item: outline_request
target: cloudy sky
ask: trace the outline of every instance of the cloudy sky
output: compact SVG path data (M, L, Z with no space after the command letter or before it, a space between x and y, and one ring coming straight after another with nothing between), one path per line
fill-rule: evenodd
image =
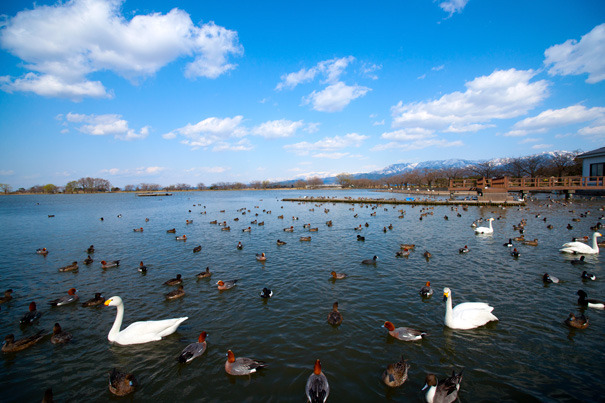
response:
M13 0L0 2L0 181L16 188L49 183L61 185L84 176L107 178L115 187L148 182L164 185L288 179L372 171L394 163L456 158L477 159L520 156L554 150L590 150L605 146L605 1L537 1L421 0L368 2L354 1L283 1L107 0L35 1Z

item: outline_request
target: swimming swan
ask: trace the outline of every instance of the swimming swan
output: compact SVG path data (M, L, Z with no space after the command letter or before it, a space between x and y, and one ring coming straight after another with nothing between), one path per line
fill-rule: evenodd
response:
M559 251L564 253L583 254L599 254L599 249L597 241L598 237L603 236L598 232L594 232L592 238L592 247L584 243L580 242L571 242L565 243Z
M482 326L491 321L496 321L499 319L491 313L494 308L485 303L479 302L467 302L459 304L452 309L452 305L451 290L447 286L444 290L444 301L446 301L446 310L444 322L447 327L454 329L472 329Z
M187 317L176 318L154 321L146 321L134 322L126 328L120 331L124 313L124 305L122 299L118 296L113 296L105 301L104 306L117 306L117 314L113 325L108 335L108 340L123 345L138 344L161 340L162 337L167 336L175 332L179 325L189 318Z
M489 224L489 227L478 227L474 229L475 234L493 234L492 221L494 221L494 218L490 218L487 220Z

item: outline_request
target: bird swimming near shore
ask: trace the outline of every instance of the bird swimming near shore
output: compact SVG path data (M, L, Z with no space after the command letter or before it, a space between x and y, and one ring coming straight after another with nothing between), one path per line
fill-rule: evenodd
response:
M261 261L266 261L266 256L264 252L260 254L257 253L256 256L256 260Z
M347 274L345 273L338 273L334 271L331 272L332 279L343 279L347 277Z
M434 374L428 374L425 379L425 385L422 390L428 389L425 395L426 403L450 403L456 401L458 397L458 393L462 379L462 370L457 376L454 370L452 376L440 381L439 382Z
M50 252L46 249L48 248L40 248L36 250L36 253L41 255L45 256Z
M545 272L542 278L542 279L545 284L554 283L559 283L560 280L556 277L552 276Z
M273 294L272 290L268 289L269 288L264 287L260 294L260 297L266 299L267 299L271 298Z
M94 260L89 256L91 255L88 255L86 259L83 260L85 261L83 261L85 265L89 265L93 263Z
M204 331L198 335L198 341L190 344L183 350L177 359L178 362L183 363L189 363L194 359L204 354L206 350L207 346L206 337L207 339L207 333Z
M9 289L4 292L4 296L0 298L0 304L5 303L13 299L12 298L13 289Z
M421 288L419 292L420 296L424 298L428 298L432 296L433 294L433 290L430 285L430 281L427 281L425 285Z
M307 397L307 401L311 403L325 403L329 395L330 390L328 381L326 377L323 373L321 368L321 364L318 358L315 363L313 373L309 376L306 384L305 391Z
M585 257L583 254L579 259L575 259L570 262L573 265L582 265L586 263L585 261Z
M63 272L76 271L79 269L77 262L78 261L75 261L70 264L71 265L64 266L58 269L59 272Z
M236 284L238 280L239 279L233 279L235 280L230 280L226 281L220 280L216 283L217 285L218 290L227 290L233 288Z
M186 294L184 290L182 283L181 285L179 285L177 289L165 294L165 298L168 300L172 300L176 299L181 298Z
M582 280L589 280L593 281L596 280L596 276L593 274L586 272L588 271L583 271L581 275Z
M119 396L125 396L129 394L134 392L139 385L137 381L132 373L125 373L114 368L109 374L109 389L114 395Z
M107 337L109 341L124 345L138 344L161 340L161 338L169 335L175 332L180 324L189 318L184 317L161 320L141 321L132 323L124 329L120 330L122 324L124 313L124 305L122 299L118 296L113 296L105 301L104 306L116 306L117 310L116 314L116 318L109 332Z
M105 302L105 298L102 295L102 293L95 293L95 294L94 298L88 300L83 303L82 302L82 307L89 307L101 305Z
M30 347L42 340L46 335L44 330L41 330L34 335L15 340L14 334L7 335L1 349L2 352L9 353L20 351Z
M375 265L377 262L378 258L375 254L372 259L368 259L362 260L361 264L371 265Z
M235 358L234 353L230 350L228 350L227 355L227 359L225 363L225 371L230 375L238 376L247 375L254 373L258 370L266 367L267 366L264 361L257 360L245 357L241 357Z
M467 302L459 304L452 308L452 293L450 289L446 287L444 290L444 300L446 303L446 309L444 321L445 325L452 329L471 329L482 326L491 321L498 321L497 317L491 313L494 308L483 302Z
M195 276L199 279L206 278L208 278L212 276L212 272L211 274L209 267L206 267L205 271L199 273Z
M284 241L282 241L278 239L277 241L277 245L285 245L288 244Z
M563 253L582 254L599 254L599 247L597 242L597 238L603 236L598 232L594 232L592 236L592 247L582 242L570 242L563 244L561 249L558 250Z
M521 256L520 251L519 253L515 247L512 252L509 254L515 258L519 258Z
M605 309L605 302L593 299L587 299L587 294L584 290L579 290L577 293L578 297L579 295L578 304L580 305L591 308L600 309Z
M382 327L387 328L389 335L399 340L406 341L415 341L420 340L426 336L426 332L407 327L403 327L395 328L394 324L390 321L386 321Z
M402 355L400 361L388 365L382 375L382 379L385 384L390 387L398 387L405 383L408 378L408 371L410 366Z
M37 311L37 307L35 302L31 302L29 306L29 308L28 312L24 314L22 318L20 320L20 324L24 325L28 325L39 319L41 316L41 312Z
M120 260L116 260L108 262L104 260L102 260L101 263L103 269L114 268L119 266L120 262Z
M564 323L569 326L574 328L581 329L585 329L589 324L588 319L582 314L578 316L576 316L572 313L570 313L568 317L568 318L565 319Z
M343 320L343 315L339 312L338 307L338 302L334 302L332 310L328 315L327 320L328 323L333 326L337 326L341 324Z
M163 283L164 285L168 285L170 286L182 284L183 281L182 278L181 274L177 274L175 278L168 280Z
M144 274L147 272L147 268L144 264L143 261L141 261L138 268L136 269L140 272Z
M95 252L95 250L94 245L90 245L90 246L87 250L87 254L94 254Z
M51 337L51 343L54 344L64 344L68 342L72 339L72 337L71 333L62 330L62 329L59 323L55 323L53 329L53 334Z
M470 252L470 250L466 244L464 247L459 249L459 253L462 254Z
M490 218L486 221L488 221L488 227L478 227L474 229L475 234L479 235L483 234L486 235L493 234L494 230L493 232L492 222L494 221L494 218Z
M193 248L193 253L196 253L201 251L202 247L203 246L199 245Z

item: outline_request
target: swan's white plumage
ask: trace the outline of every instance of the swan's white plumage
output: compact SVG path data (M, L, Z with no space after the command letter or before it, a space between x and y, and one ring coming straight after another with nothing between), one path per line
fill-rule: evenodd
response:
M597 241L598 237L603 236L599 232L595 232L592 237L592 247L582 242L569 242L564 244L560 250L560 252L566 253L581 254L599 254L599 249Z
M489 218L488 220L489 226L487 227L479 227L475 228L475 234L493 234L492 221L494 221L494 218Z
M471 329L482 326L491 321L498 321L497 317L491 313L495 309L486 303L478 302L468 302L459 304L452 308L452 303L451 290L448 288L444 288L444 296L446 299L446 310L444 322L447 327L454 329Z
M124 329L120 331L124 313L124 305L122 299L118 296L114 296L105 301L105 306L116 306L117 310L116 318L112 327L108 335L108 340L123 345L138 344L161 340L161 338L169 335L175 332L179 325L189 318L187 317L176 318L154 321L145 321L135 322Z

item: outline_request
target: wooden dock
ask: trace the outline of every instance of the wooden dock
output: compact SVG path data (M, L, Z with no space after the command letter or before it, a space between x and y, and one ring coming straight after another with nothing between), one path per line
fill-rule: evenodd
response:
M500 201L494 200L459 200L451 199L441 200L409 198L403 200L399 199L365 198L340 198L318 197L308 198L303 197L301 198L285 198L281 200L287 202L320 203L338 203L361 204L381 204L404 205L416 205L439 206L520 206L525 205L525 201L513 200L504 200Z
M162 193L138 193L137 196L140 197L145 197L162 196L172 196L172 193L168 193L164 192Z
M492 191L529 193L532 192L546 192L559 191L563 193L572 193L578 190L605 190L605 177L591 177L573 176L571 177L533 177L519 178L503 177L490 179L485 177L478 179L451 179L448 190L451 192L464 191L473 191L484 192L485 190Z

